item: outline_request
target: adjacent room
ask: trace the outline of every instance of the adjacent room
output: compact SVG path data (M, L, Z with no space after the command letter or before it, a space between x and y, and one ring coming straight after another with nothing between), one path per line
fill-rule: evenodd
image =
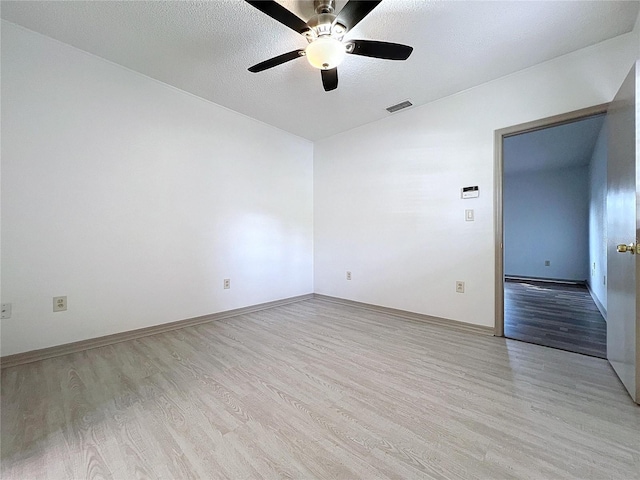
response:
M640 467L640 368L636 368L637 294L619 295L631 268L639 264L634 237L608 217L606 242L585 242L588 261L576 273L560 270L562 257L536 252L536 272L507 268L508 276L587 281L608 314L606 359L514 340L501 332L501 178L498 173L496 132L600 106L607 132L607 185L603 183L602 163L572 165L588 186L568 198L587 197L587 237L602 234L603 208L616 208L637 227L626 181L640 160L637 145L640 38L640 1L303 1L1 1L1 323L0 475L4 479L244 478L347 479L637 478ZM535 174L530 170L515 194L519 199Z
M503 148L505 295L505 336L546 346L606 358L606 233L607 131L605 127L605 115L596 115L575 121L505 138Z

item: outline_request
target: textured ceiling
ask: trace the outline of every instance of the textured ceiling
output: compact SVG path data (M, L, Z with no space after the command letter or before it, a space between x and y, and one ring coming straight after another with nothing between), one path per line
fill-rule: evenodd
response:
M505 138L503 146L504 170L505 174L511 174L581 166L585 166L589 164L597 139L603 125L605 118L604 114L570 123Z
M231 109L311 140L323 138L387 116L386 107L408 99L415 105L420 105L599 42L631 31L638 16L640 2L598 1L463 1L385 0L347 35L345 39L373 39L413 45L415 51L406 62L388 61L349 55L339 69L339 88L328 93L323 90L319 73L302 58L257 74L248 73L248 67L268 58L306 46L304 38L240 0L203 1L2 1L2 18L104 58ZM306 20L313 14L312 1L282 0L282 4ZM337 10L346 3L339 0Z

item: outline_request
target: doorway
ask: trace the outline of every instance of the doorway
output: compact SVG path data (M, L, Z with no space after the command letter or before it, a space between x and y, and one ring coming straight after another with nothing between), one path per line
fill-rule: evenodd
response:
M496 132L496 217L498 221L496 248L497 267L496 284L496 335L589 355L606 358L606 239L606 231L606 132L602 132L607 104L594 107L501 130Z

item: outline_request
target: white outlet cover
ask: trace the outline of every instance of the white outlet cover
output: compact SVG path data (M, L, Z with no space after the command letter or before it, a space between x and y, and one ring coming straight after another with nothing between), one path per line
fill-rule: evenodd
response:
M67 310L67 297L65 296L61 296L57 297L53 297L53 310L54 312L65 311Z

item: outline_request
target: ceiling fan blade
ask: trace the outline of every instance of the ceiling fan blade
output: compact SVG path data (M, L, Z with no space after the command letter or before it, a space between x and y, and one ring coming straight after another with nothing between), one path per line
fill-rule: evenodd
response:
M299 33L302 33L309 29L306 23L292 12L273 0L244 0L257 9L284 25Z
M321 73L323 85L325 91L330 91L336 89L338 85L338 79L337 68L326 70L321 70Z
M304 55L304 50L300 49L280 55L264 61L253 66L248 69L251 73L257 73L266 70L295 59L300 57Z
M341 9L333 23L339 23L347 27L347 30L351 30L357 24L383 0L351 0Z
M405 45L393 43L368 40L352 40L345 42L347 53L358 55L391 60L406 60L411 54L413 50L413 47Z

